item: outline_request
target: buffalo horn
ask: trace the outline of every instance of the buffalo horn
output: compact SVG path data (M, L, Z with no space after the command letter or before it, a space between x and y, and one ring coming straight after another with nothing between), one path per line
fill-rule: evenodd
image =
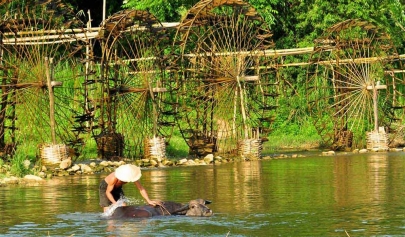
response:
M189 209L189 205L187 204L183 206L173 212L174 213L179 213L185 211Z

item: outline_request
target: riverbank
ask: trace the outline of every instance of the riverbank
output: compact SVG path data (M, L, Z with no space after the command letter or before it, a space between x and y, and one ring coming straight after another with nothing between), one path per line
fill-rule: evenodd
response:
M0 179L0 186L12 184L21 184L25 185L35 183L39 183L56 176L59 177L74 175L85 175L99 173L111 173L118 167L124 164L128 164L129 163L134 164L144 169L151 168L159 168L181 166L212 165L219 165L223 163L227 163L237 161L243 161L263 159L273 159L269 156L258 158L251 157L239 158L224 158L220 156L216 156L210 154L201 159L189 159L185 158L177 160L172 160L168 158L157 158L133 160L123 158L122 160L116 161L110 161L98 159L91 159L87 161L73 163L71 159L66 159L57 164L52 164L42 165L41 167L35 166L30 167L34 174L24 176L20 178L10 175L10 164L3 164L0 168L0 173L4 175ZM276 155L280 158L285 156ZM26 161L27 165L29 166L29 161Z
M166 158L160 158L132 160L126 159L118 161L109 161L97 159L93 159L81 162L73 163L71 159L67 159L58 164L43 165L39 167L35 165L31 167L32 174L25 175L24 177L17 177L10 174L10 165L4 164L0 166L0 186L13 185L36 185L46 181L55 177L59 177L75 175L86 175L98 173L111 173L118 167L121 165L130 163L138 166L144 169L152 169L170 167L183 166L212 165L219 165L231 162L245 162L255 160L269 160L276 159L297 158L306 157L308 153L312 156L331 156L355 153L380 152L394 152L405 151L405 148L397 148L386 151L378 150L356 149L350 152L342 152L314 150L292 151L285 150L281 152L273 152L275 153L265 155L259 158L253 157L240 157L226 158L210 154L200 159L185 158L177 160L173 160ZM31 164L25 164L29 166Z
M118 166L113 164L105 165L99 165L103 160L89 158L98 156L90 151L83 152L81 158L73 158L73 162L70 160L65 160L60 164L53 165L41 164L45 161L51 161L51 159L46 159L38 160L38 153L31 149L25 147L21 148L11 157L3 157L0 161L0 186L5 184L4 179L11 183L18 183L26 175L35 175L43 179L49 179L55 176L65 176L79 174L86 174L107 172L111 172ZM142 159L132 160L121 158L115 160L121 160L125 162L131 162L141 167L157 167L195 165L207 165L212 163L219 164L225 162L230 162L235 160L245 160L256 159L251 157L239 158L232 157L226 158L218 156L212 157L209 154L208 158L197 159L183 158L188 156L188 147L181 138L176 139L172 138L171 145L167 149L166 156L170 158L160 159ZM319 146L316 138L299 136L285 134L275 137L269 137L269 141L263 144L262 159L271 159L275 157L288 157L288 155L282 155L283 152L290 153L293 151L302 151L317 150ZM19 177L15 178L8 180L12 177ZM81 159L79 163L77 159Z

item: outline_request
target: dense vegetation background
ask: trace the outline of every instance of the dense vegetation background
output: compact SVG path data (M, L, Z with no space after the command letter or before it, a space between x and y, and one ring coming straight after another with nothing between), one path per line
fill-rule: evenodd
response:
M277 44L277 48L286 48L303 47L312 45L312 41L323 33L325 29L339 22L349 19L359 18L365 20L373 22L383 27L392 36L398 47L403 48L403 41L405 22L404 10L405 6L404 2L399 0L337 0L333 1L323 0L310 0L306 1L298 0L247 0L253 7L258 10L271 27L274 34L274 40ZM133 9L148 10L163 22L173 22L180 21L182 16L194 5L199 2L196 0L177 0L173 1L157 0L130 0L126 1L106 1L106 16L126 8ZM102 16L103 0L87 1L74 0L69 2L78 10L91 11L94 21L93 25L100 24Z
M335 24L344 20L357 18L371 22L386 30L391 37L400 54L404 53L405 15L404 11L405 5L403 1L397 0L337 0L333 1L325 0L310 0L306 1L298 0L249 0L248 2L261 14L272 30L276 49L282 49L306 47L313 46L313 40L322 35L326 29ZM288 80L290 85L294 85L294 87L284 89L284 95L280 98L280 102L283 106L279 109L277 119L273 126L272 137L278 137L266 145L272 148L288 147L295 148L299 147L304 148L317 145L319 140L311 120L307 115L306 108L306 102L302 98L302 93L306 76L305 68L296 67L285 69L284 73L289 76ZM107 16L122 9L133 9L148 10L163 22L178 22L192 6L196 4L198 0L177 0L173 1L157 0L128 0L123 2L119 1L107 1ZM93 1L90 7L85 1L77 1L71 2L76 8L85 10L90 9L94 18L94 24L100 24L103 0ZM286 63L299 60L303 62L307 60L308 54L301 57L288 57L284 59Z
M299 48L313 46L313 41L324 33L326 29L335 24L344 20L357 18L371 22L386 30L391 37L399 53L404 54L405 15L404 11L405 5L403 1L397 0L310 0L305 1L299 0L247 0L263 17L272 30L275 49ZM291 67L282 70L288 82L280 98L280 106L271 136L277 137L270 145L276 148L294 146L305 143L311 145L317 143L319 139L306 110L306 102L303 98L305 91L306 67ZM85 13L90 12L93 27L101 24L103 15L103 6L105 2L106 17L124 9L131 9L148 10L163 22L179 22L191 7L196 4L199 0L175 0L171 1L161 0L125 0L111 1L96 0L92 1L80 0L73 0L66 3L77 13L81 11ZM294 62L307 62L309 55L289 56L283 59L285 63ZM11 8L23 8L30 5L30 1L16 0L11 2ZM0 17L5 18L9 9L0 9Z
M398 0L309 0L305 1L301 0L246 0L260 13L270 27L272 31L276 49L285 49L309 47L314 45L313 41L324 33L330 26L348 19L361 19L371 22L385 30L391 37L399 53L404 54L405 14L405 2ZM306 148L319 145L319 137L308 113L304 94L306 75L306 67L291 67L283 69L287 82L280 98L280 106L276 120L272 126L273 131L270 136L270 142L265 144L269 149L292 148ZM163 22L179 22L189 9L196 4L199 0L175 0L171 1L159 0L126 0L110 1L106 0L106 17L124 9L131 9L148 10ZM88 1L84 0L70 0L67 4L74 9L75 13L84 12L91 12L92 26L99 26L103 19L103 0ZM4 0L11 3L11 7L17 9L26 7L36 0L18 0L12 1ZM288 56L283 59L285 63L294 62L307 62L309 55ZM0 8L0 18L5 19L9 10Z

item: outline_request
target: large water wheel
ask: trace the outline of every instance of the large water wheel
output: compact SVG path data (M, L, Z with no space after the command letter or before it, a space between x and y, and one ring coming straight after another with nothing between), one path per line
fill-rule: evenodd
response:
M167 58L168 32L156 18L147 11L131 10L126 10L117 13L108 18L104 23L102 35L103 35L102 80L102 86L103 96L100 101L99 133L98 138L115 134L123 144L119 146L122 150L111 151L111 154L105 154L111 156L139 157L145 154L145 140L163 137L168 141L175 123L173 115L174 107L170 99L168 73L166 69Z
M76 41L74 34L67 35L65 29L81 26L81 22L77 20L68 7L59 1L30 5L29 7L17 6L15 2L1 6L7 7L10 16L4 16L3 21L0 21L0 77L1 81L0 92L0 148L6 150L11 146L22 143L38 145L40 143L66 143L78 141L71 129L73 124L74 109L82 103L74 99L80 94L74 89L80 75L78 59L79 45Z
M265 51L273 47L271 39L272 34L261 17L249 4L239 0L219 1L202 1L192 7L180 24L176 39L181 42L182 62L183 72L178 92L179 106L179 126L182 134L189 146L191 154L202 155L215 152L224 154L238 151L238 143L243 145L243 140L255 139L260 140L267 135L269 126L273 120L277 94L276 89L278 83L272 68L272 61L265 57Z
M357 20L348 20L330 27L322 38L317 39L308 72L307 83L307 95L310 111L314 119L316 128L323 139L324 145L337 149L347 149L353 147L364 147L366 131L385 131L395 135L402 123L404 99L403 94L403 73L395 68L402 68L398 55L389 36L376 26L368 22Z

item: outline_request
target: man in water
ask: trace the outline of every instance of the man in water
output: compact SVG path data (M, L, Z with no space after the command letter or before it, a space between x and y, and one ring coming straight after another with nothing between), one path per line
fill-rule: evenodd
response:
M150 200L147 192L141 184L139 180L141 176L141 172L140 168L134 165L130 164L126 164L119 167L113 172L100 182L99 190L100 206L103 207L103 211L106 212L111 204L115 204L124 194L122 188L123 185L130 182L134 182L135 186L139 189L140 193L147 203L154 206L162 204L158 201Z

